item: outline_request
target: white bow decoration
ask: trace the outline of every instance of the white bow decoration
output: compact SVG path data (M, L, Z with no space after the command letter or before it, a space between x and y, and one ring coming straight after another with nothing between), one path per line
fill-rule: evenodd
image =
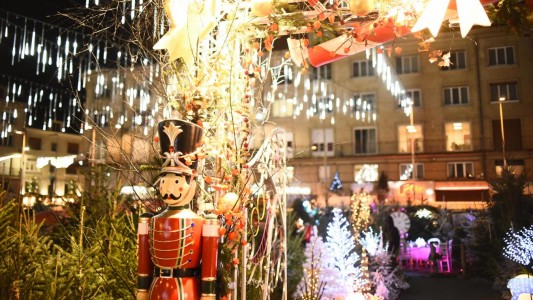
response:
M299 39L287 38L287 42L292 61L294 62L296 66L301 67L303 64L304 60L308 59L308 51L307 47L304 46L302 40Z
M448 9L447 9L451 1L455 1L457 8L457 14L459 18L460 29L462 37L464 38L475 24L482 26L490 26L491 22L488 17L483 6L479 0L430 0L429 3L416 23L411 30L413 32L419 31L427 27L435 38L438 35L442 21L455 17L455 13L450 13Z

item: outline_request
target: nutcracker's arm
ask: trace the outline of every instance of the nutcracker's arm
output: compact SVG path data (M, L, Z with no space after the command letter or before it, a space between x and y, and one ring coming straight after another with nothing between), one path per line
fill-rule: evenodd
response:
M202 255L201 278L201 300L209 300L216 299L216 278L218 259L219 228L219 224L215 215L214 217L204 219L202 230Z
M149 299L149 292L153 277L153 268L154 268L150 253L149 230L149 226L152 215L150 214L143 214L139 217L138 228L138 251L137 256L138 268L137 273L138 277L137 286L137 300L145 300Z

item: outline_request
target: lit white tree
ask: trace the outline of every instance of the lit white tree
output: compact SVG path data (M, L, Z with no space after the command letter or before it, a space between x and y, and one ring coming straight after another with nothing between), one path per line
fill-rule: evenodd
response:
M378 234L373 232L372 228L369 228L369 230L363 233L360 242L369 255L370 261L370 271L375 292L373 293L381 299L389 300L393 300L398 298L401 289L406 289L410 287L398 267L391 269L391 255L388 251L388 243L384 243L381 229Z
M380 228L379 233L374 233L372 228L369 228L369 230L362 233L362 238L360 239L360 243L366 250L368 254L372 257L388 250L388 243L384 244L382 236L382 232Z
M533 260L533 226L525 228L515 233L512 229L507 232L507 235L504 239L505 244L504 251L504 255L508 258L525 266L527 266L531 264Z
M355 283L359 275L359 270L356 266L359 257L355 251L355 241L353 235L349 230L350 225L340 209L334 209L333 213L334 215L333 219L327 228L326 248L328 252L324 256L326 264L323 274L326 285L324 293L325 297L331 299L335 298L338 299L349 298L355 292Z

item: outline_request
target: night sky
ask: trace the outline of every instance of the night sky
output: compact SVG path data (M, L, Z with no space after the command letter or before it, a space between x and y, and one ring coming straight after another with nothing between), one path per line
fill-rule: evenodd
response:
M70 7L85 4L81 1L67 0L4 0L0 2L0 9L6 11L33 18L43 21L58 25L62 23L61 18L57 18L57 13L66 11Z

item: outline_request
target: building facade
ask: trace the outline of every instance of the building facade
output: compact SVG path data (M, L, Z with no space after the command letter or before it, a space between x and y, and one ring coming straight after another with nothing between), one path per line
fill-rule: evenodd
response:
M456 31L441 32L434 43L426 44L412 36L401 38L383 46L383 53L391 52L388 61L390 72L384 76L384 69L377 69L369 53L360 53L309 71L307 83L295 84L296 75L280 80L276 90L267 101L272 102L269 127L285 127L291 158L289 162L293 176L290 190L308 197L316 197L320 205L339 205L338 201L347 199L329 191L335 172L343 183L346 195L363 190L374 193L379 174L385 174L389 181L389 191L386 197L389 204L424 203L449 208L481 208L489 196L488 179L497 177L504 163L512 167L516 174L533 168L532 152L533 148L533 81L528 71L533 67L533 39L512 35L504 28L474 28L464 40ZM450 66L442 67L430 62L431 52L442 49L445 58L449 56ZM406 115L400 101L402 97L411 99L413 104L412 114ZM396 87L390 84L391 77L397 79L405 93L399 96L391 93ZM287 89L287 83L296 89Z
M382 196L390 204L430 204L448 208L481 208L490 195L488 180L497 177L504 163L512 167L515 173L528 172L533 166L533 130L532 106L533 86L529 71L533 64L533 39L509 34L506 28L474 28L464 40L454 31L441 32L435 42L427 44L412 36L398 39L373 52L360 53L318 68L310 68L303 76L298 68L283 59L285 50L274 55L283 64L272 71L277 83L264 98L268 122L259 128L266 134L275 127L283 127L286 134L291 182L288 190L292 197L317 198L319 205L347 205L352 193L362 191L377 194L378 177L385 175L388 180L388 192ZM71 135L55 131L23 130L23 118L19 118L0 148L4 187L21 178L22 136L26 137L25 166L22 176L26 183L24 190L46 195L63 196L70 193L69 182L82 182L72 168L53 168L52 158L85 153L84 164L110 166L106 183L109 187L147 185L149 176L140 172L156 155L152 140L157 115L164 103L152 93L153 85L139 84L134 75L127 75L109 70L92 77L87 83L86 115L92 116L86 122L83 135ZM343 191L328 191L335 176L343 185ZM48 159L48 164L36 166L39 157ZM255 146L259 147L261 134L257 133ZM449 61L448 66L438 66L443 59ZM406 99L412 104L412 110L405 107ZM442 56L431 55L439 50L443 52ZM25 133L17 136L16 131Z
M84 160L82 153L86 142L81 135L63 133L58 130L43 130L24 127L24 103L16 103L10 104L20 106L17 110L21 113L16 117L8 116L14 118L10 130L6 130L7 136L1 139L0 152L0 170L2 177L2 190L7 193L8 199L17 197L21 193L25 196L21 199L25 205L32 206L39 198L47 204L62 204L80 195L83 188L79 183L83 181L83 174L79 172L80 162Z

